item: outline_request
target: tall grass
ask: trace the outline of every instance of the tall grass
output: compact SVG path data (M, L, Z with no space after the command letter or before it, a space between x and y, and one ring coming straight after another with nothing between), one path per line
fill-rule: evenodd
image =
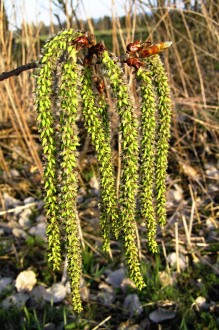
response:
M218 143L217 130L219 126L218 102L219 98L218 89L218 62L219 38L217 17L219 16L219 8L214 0L200 1L192 5L193 1L180 1L178 7L172 1L124 1L125 14L123 18L118 17L118 9L116 1L111 1L111 29L107 31L97 31L97 36L100 41L105 33L105 42L117 56L125 52L127 43L137 39L149 39L153 42L169 40L173 41L173 47L164 54L163 58L169 77L175 109L173 117L172 142L170 160L174 158L179 170L191 180L199 180L189 170L191 151L198 167L199 176L205 181L200 162L206 161L206 155L203 146L208 143L207 139L210 134L214 145L212 149L216 150ZM0 167L10 178L10 157L13 152L24 158L33 168L37 168L40 174L42 173L42 166L38 148L38 140L34 133L35 118L33 93L34 87L33 72L28 71L0 83L0 148ZM41 34L43 27L42 23L36 26L23 20L21 30L11 31L4 10L3 1L1 1L0 16L5 19L0 20L0 39L1 45L0 72L8 71L20 65L37 60L40 53L40 47L45 37ZM85 22L79 18L79 11L83 11L84 5L82 0L76 8L70 5L68 1L61 1L60 10L66 21L66 27L85 28L95 33L95 24L89 16ZM50 33L55 32L57 28L53 23L58 17L50 1L50 13L51 23L49 29ZM133 79L130 69L126 67L126 71L130 86L136 83ZM202 142L202 159L197 155L201 136ZM25 13L25 8L16 8L16 1L12 1L17 13L21 10ZM13 139L14 145L8 149L7 143ZM195 204L193 191L196 188L191 188L190 193ZM206 133L199 133L201 128ZM58 5L58 1L54 2ZM136 105L138 101L136 97Z

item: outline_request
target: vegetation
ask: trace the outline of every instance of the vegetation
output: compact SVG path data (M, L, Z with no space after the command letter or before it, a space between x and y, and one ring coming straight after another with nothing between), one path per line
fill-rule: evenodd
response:
M67 288L66 265L62 261L60 270L53 271L48 267L45 240L33 234L31 230L44 223L42 172L47 193L44 198L48 219L47 235L49 246L49 260L57 270L66 251L68 259L72 260L72 250L76 251L76 260L68 266L74 295L73 306L78 312L83 304L83 314L74 314L69 293L60 302L37 300L33 289L23 304L6 308L4 303L17 292L12 281L1 293L0 319L3 328L16 329L19 323L21 329L44 329L50 326L71 329L131 329L135 326L141 329L218 329L218 323L218 190L218 99L217 95L218 9L213 0L199 2L182 1L183 10L165 1L159 1L155 4L137 2L127 10L126 16L80 21L74 8L66 10L65 1L59 2L60 9L67 15L63 27L95 32L98 44L103 41L108 52L102 52L98 62L84 67L81 61L87 53L86 49L79 50L74 43L69 45L69 54L52 47L54 38L43 44L50 34L61 32L60 23L46 27L23 23L21 29L9 32L10 21L1 5L5 24L1 26L1 72L8 71L26 63L36 63L37 68L34 72L28 71L1 82L0 142L1 190L1 254L0 263L2 280L9 277L14 281L20 272L31 267L37 275L37 290L42 283L48 289L55 283L62 283ZM136 60L130 69L126 64L117 65L116 58L121 62L128 61L123 55L129 42L148 39L153 43L169 40L173 42L172 47L160 55L168 76L174 108L170 125L169 88L158 56L142 59ZM126 287L127 275L125 266L135 264L146 285L140 292L131 281ZM120 285L108 281L113 271L124 271L125 277ZM33 206L24 225L24 199L32 196ZM123 104L127 104L131 118L131 128L124 134L125 122L130 119L122 108ZM168 143L170 141L169 162L167 176L167 196L164 189ZM131 310L127 302L129 298L133 307L137 298L140 304L139 312ZM126 189L127 178L131 180L131 195ZM80 272L83 279L80 296L78 292ZM151 13L145 16L145 5L150 5ZM37 95L36 106L32 95L33 89ZM8 195L16 199L21 206L10 200ZM132 138L132 149L125 148ZM132 269L128 266L129 273L135 281ZM138 203L133 196L135 189L138 196ZM44 44L43 57L38 56ZM78 109L78 104L83 104L82 113ZM123 251L125 264L120 264ZM125 76L121 76L121 67L125 69ZM156 214L160 224L153 222ZM75 41L81 34L69 38ZM137 156L139 171L135 168ZM119 202L121 215L117 216ZM124 223L118 223L122 216Z

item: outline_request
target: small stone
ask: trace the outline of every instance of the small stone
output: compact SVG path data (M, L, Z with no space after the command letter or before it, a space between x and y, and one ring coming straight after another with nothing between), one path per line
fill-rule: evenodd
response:
M44 201L40 201L42 200L38 201L37 206L37 210L43 210L45 205Z
M10 277L2 277L0 280L0 294L1 294L3 290L8 289L8 288L12 283L13 279Z
M5 205L5 207L6 209L13 208L19 205L21 205L21 201L13 197L6 193L3 193L3 197Z
M18 228L14 228L13 230L12 228L12 233L14 237L19 238L25 239L27 238L27 234L26 233L24 230Z
M207 189L209 194L210 193L215 193L219 191L219 189L218 184L208 184Z
M100 302L105 306L110 306L115 300L115 293L113 288L107 284L106 283L102 283L99 286L99 290L100 288L101 292L98 292L98 296L97 297Z
M46 223L38 223L37 225L32 227L31 229L30 227L29 234L33 236L37 236L41 238L46 241L47 237L46 239Z
M93 176L90 180L90 181L89 183L91 188L95 190L94 191L95 195L99 195L100 187L99 182L96 176Z
M209 178L213 179L217 179L218 181L219 177L219 171L216 167L212 166L208 166L210 167L206 170L206 174Z
M23 204L28 204L36 202L34 201L36 200L32 197L27 197L29 198L25 198L23 202L25 203Z
M177 262L177 255L174 251L173 253L171 253L167 256L167 260L172 268L176 268ZM184 255L180 254L179 255L179 266L181 270L184 270L187 266L186 260Z
M57 328L55 324L51 322L46 324L45 323L44 330L56 330Z
M46 291L46 288L42 285L38 285L34 287L30 294L31 297L37 302L38 302L44 299L44 295Z
M18 221L21 226L27 228L31 225L30 216L32 213L31 209L29 208L25 209L19 214L19 219Z
M36 218L36 222L39 223L46 223L47 221L46 216L42 214L40 215Z
M80 296L82 301L88 301L89 299L89 295L90 291L85 280L82 278L80 290Z
M201 296L197 297L195 301L192 305L193 308L199 311L207 311L209 310L210 304L207 304L206 302L206 298L205 298Z
M56 283L51 286L53 287L48 288L44 294L44 299L49 302L57 303L63 301L66 296L67 291L65 286L61 283Z
M162 308L158 308L158 309L149 314L149 316L150 320L156 323L159 323L163 321L173 319L176 315L176 313L177 312Z
M22 272L17 276L15 284L16 287L18 292L31 291L35 285L37 281L36 279L36 275L32 270L28 270Z
M129 314L131 318L132 317L135 315L139 315L143 312L143 308L140 302L139 298L137 294L130 294L128 295L127 295L124 301L124 308L129 310Z
M150 329L150 322L149 318L146 318L142 320L140 324L140 325L142 328L143 329Z
M5 308L9 308L15 305L16 305L17 308L21 308L25 306L26 302L29 298L29 295L25 293L17 293L5 298L2 302L2 306Z
M181 187L177 184L174 184L174 188L176 189L171 189L167 191L167 207L172 207L181 201L182 201L183 197L183 191Z
M10 172L11 176L14 178L19 177L20 176L19 172L15 169L11 169Z
M209 230L217 229L216 228L217 225L214 219L210 217L206 219L206 225Z
M124 268L121 268L115 271L110 272L107 278L106 277L106 282L116 288L120 288L123 280L124 280L125 276L125 272Z

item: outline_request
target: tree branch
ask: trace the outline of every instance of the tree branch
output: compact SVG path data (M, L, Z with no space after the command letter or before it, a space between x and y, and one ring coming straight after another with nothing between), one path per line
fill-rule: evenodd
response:
M13 76L17 76L22 72L28 70L33 69L38 67L38 62L31 62L33 63L29 63L21 66L13 70L6 72L2 72L4 73L0 74L0 81L2 81L9 78Z
M170 46L173 43L169 41L152 44L149 42L143 43L140 41L136 41L127 45L127 50L125 54L119 57L115 56L113 53L109 53L110 57L112 58L114 62L118 62L125 63L129 66L134 68L137 70L145 64L140 60L159 53ZM90 43L89 47L89 41L86 36L82 37L79 37L76 39L74 41L76 45L79 44L80 48L88 47L88 53L84 59L87 60L87 64L91 65L98 63L98 55L106 49L102 43ZM11 71L0 74L0 81L2 81L13 76L17 76L22 72L27 70L36 68L39 66L38 62L33 62L21 66ZM92 63L92 61L96 56L96 63ZM83 38L79 43L79 39Z

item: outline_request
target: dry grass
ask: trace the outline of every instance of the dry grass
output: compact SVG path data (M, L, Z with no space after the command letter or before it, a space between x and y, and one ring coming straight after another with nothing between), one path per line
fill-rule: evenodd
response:
M172 135L169 162L169 191L177 184L181 186L184 194L183 201L168 209L169 219L168 224L163 232L158 233L163 249L163 257L167 260L167 251L175 251L177 256L177 272L181 273L179 258L179 253L186 250L193 263L204 262L214 271L219 272L207 259L203 258L204 250L209 248L209 244L206 240L206 223L210 218L214 227L218 230L218 217L219 213L217 193L211 191L212 185L217 186L218 177L213 177L206 171L212 166L217 168L219 152L218 148L219 108L218 76L219 65L218 61L219 41L218 25L219 8L214 0L199 1L200 5L196 9L188 7L183 11L176 7L163 5L167 1L157 1L157 5L150 1L126 1L126 10L125 27L117 15L116 1L112 1L112 51L118 54L125 52L126 44L140 36L154 41L173 40L173 47L162 56L169 76L174 105ZM32 72L26 72L0 83L0 166L2 177L1 187L2 192L9 191L21 196L33 194L35 187L39 184L42 170L39 141L35 126L34 99L33 95L34 83ZM37 59L40 52L40 33L42 26L35 27L24 22L19 36L15 33L8 30L0 19L0 41L1 45L0 72L11 70L19 65L31 62ZM12 179L10 170L17 165L23 164L21 180L33 178L30 185L16 186ZM72 18L75 27L83 28L84 23L77 18L77 13L71 8L64 8L68 28L72 25ZM90 240L96 242L100 238L92 236L92 232L87 231L84 236L83 244L88 245ZM79 169L80 183L85 186L83 174L85 165L83 161ZM91 32L95 31L92 20L88 19L87 24ZM146 4L151 9L153 16L145 16ZM133 84L133 75L129 75L129 83ZM142 253L145 254L145 243L143 238ZM1 5L0 17L3 17L3 6ZM54 26L51 22L50 31L54 31ZM4 209L3 200L0 195L3 211ZM144 229L140 229L140 234L144 233ZM85 153L87 147L85 143Z

